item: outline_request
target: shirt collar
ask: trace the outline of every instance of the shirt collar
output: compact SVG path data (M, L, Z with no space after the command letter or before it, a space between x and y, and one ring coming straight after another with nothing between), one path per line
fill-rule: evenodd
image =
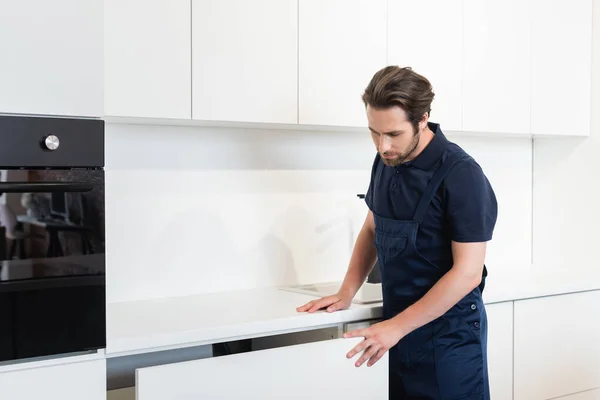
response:
M406 164L425 170L429 170L434 167L441 158L445 151L448 143L448 140L443 133L439 124L430 122L428 122L429 129L434 133L434 137L421 153L413 160Z

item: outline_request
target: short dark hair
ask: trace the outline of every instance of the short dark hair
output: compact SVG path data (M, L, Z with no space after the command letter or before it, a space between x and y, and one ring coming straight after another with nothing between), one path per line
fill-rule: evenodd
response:
M386 109L395 106L401 107L406 113L408 119L417 131L419 122L425 113L431 114L431 105L435 95L431 84L427 78L413 71L411 67L388 66L381 69L375 73L362 95L362 99L365 104L377 109Z

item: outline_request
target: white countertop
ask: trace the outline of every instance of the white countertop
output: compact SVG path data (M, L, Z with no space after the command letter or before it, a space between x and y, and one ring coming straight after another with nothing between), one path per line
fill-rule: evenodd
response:
M248 290L119 303L108 303L107 308L107 338L106 357L113 357L204 345L221 342L310 330L350 322L380 318L382 314L382 303L352 304L349 309L332 313L321 311L309 314L297 312L295 308L319 297L272 288L261 288ZM565 285L561 288L552 288L548 285L537 285L535 280L523 285L492 285L484 291L484 302L488 304L579 292L599 289L590 281Z
M108 303L107 308L107 339L106 356L111 357L188 347L248 338L281 334L318 328L348 322L380 318L382 311L382 303L364 304L352 304L349 309L332 313L320 311L310 314L297 312L295 308L318 297L295 293L274 288L229 292L120 303Z

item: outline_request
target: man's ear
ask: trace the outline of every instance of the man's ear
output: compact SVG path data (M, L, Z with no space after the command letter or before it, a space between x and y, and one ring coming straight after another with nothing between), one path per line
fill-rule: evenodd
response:
M419 122L419 129L422 130L427 126L429 115L427 111L423 116L422 118Z

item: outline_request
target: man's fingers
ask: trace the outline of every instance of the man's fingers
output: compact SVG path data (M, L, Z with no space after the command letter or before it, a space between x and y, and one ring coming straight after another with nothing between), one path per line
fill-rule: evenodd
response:
M344 333L343 337L345 338L362 337L366 337L367 331L367 329L356 329L358 330L351 331Z
M375 356L381 345L377 344L379 343L373 342L375 343L370 344L359 359L355 364L356 367L360 367L364 362L368 360L372 357Z
M299 307L297 307L297 311L302 312L308 310L313 305L315 301L311 301Z
M351 351L347 353L347 358L351 358L355 356L358 353L365 349L373 343L371 340L365 339L355 346Z
M341 301L338 301L330 305L327 309L328 312L332 312L337 311L341 308Z
M367 367L369 367L373 365L382 358L386 351L386 349L384 348L380 348L373 357L371 357L367 364Z

